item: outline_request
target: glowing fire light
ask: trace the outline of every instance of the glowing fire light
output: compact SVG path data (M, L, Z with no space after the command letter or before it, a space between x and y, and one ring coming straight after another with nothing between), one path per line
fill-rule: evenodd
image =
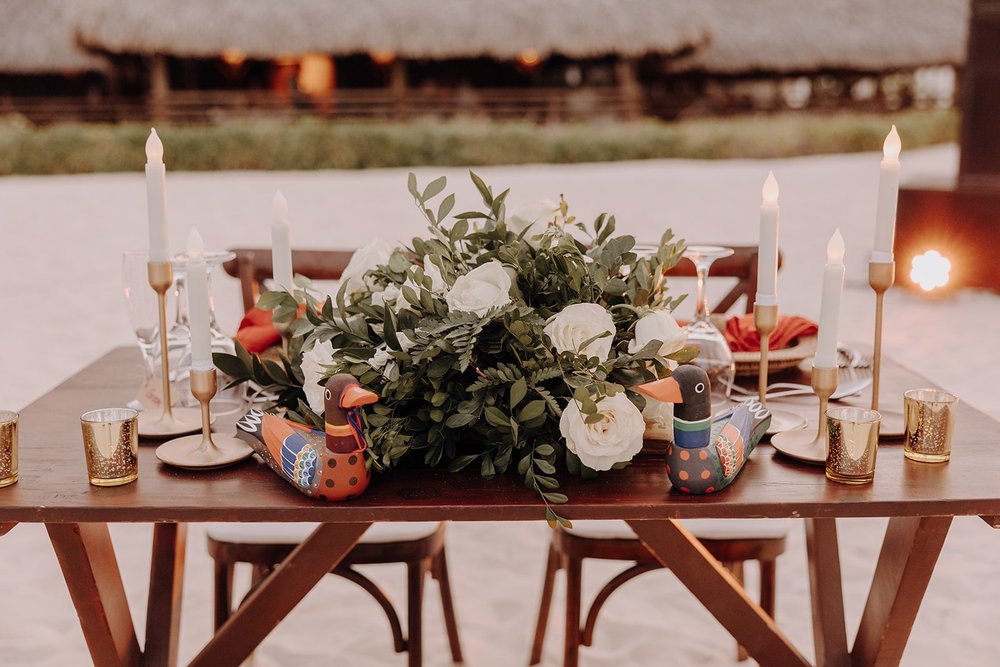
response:
M935 250L930 250L913 258L910 277L913 282L919 285L925 291L931 291L948 283L951 266L951 262Z
M526 48L518 55L518 60L521 65L527 67L532 67L538 64L540 60L540 56L537 50L533 48Z
M232 67L239 67L246 61L246 54L235 48L225 48L221 55L222 60L228 65Z
M384 49L377 49L370 53L371 60L376 64L382 66L389 65L396 59L396 55L392 50Z

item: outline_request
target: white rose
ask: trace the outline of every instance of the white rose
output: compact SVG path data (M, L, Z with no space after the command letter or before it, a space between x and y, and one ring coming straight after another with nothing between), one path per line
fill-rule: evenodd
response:
M366 273L382 265L387 264L393 252L399 247L397 243L378 238L365 246L355 251L341 275L341 283L347 285L346 294L349 295L362 290L369 286L364 279Z
M561 212L560 204L551 200L545 199L534 203L523 205L513 210L506 216L506 225L508 230L518 235L530 227L530 231L523 237L533 248L538 248L541 237L550 225L562 225L564 221Z
M430 258L425 256L423 263L423 270L425 275L431 278L431 291L435 293L447 291L447 285L438 266L433 263Z
M391 309L398 314L398 312L405 303L405 299L401 305L399 302L402 295L401 289L396 285L391 283L382 290L372 293L371 301L372 305L380 305Z
M309 407L319 415L323 415L325 408L325 401L324 397L325 387L319 384L328 375L328 371L323 367L332 364L335 351L330 341L315 344L315 345L303 354L301 369L304 377L303 387Z
M635 339L629 343L629 352L634 354L654 340L659 340L662 344L657 354L664 357L676 352L683 348L687 339L687 331L679 326L669 310L660 308L649 312L638 320L635 325Z
M604 361L608 358L616 331L611 314L599 304L581 303L568 306L552 318L544 328L544 332L550 339L557 352L572 352L590 357L595 356ZM581 346L585 341L601 334L608 331L609 335L593 340L582 348Z
M599 422L587 425L576 400L571 400L564 409L560 421L560 432L566 441L568 449L579 457L582 463L591 469L601 471L610 469L614 464L630 460L642 449L645 423L641 413L623 392L603 399L596 406L604 418Z
M491 260L458 277L446 296L446 301L451 312L472 312L482 317L492 309L506 305L511 302L510 292L513 281L499 261Z

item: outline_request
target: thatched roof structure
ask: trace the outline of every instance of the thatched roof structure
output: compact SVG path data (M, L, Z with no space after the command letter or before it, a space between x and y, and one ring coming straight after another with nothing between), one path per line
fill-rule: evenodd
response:
M0 0L0 72L26 74L35 74L51 72L72 73L103 70L108 63L102 58L88 52L78 45L74 34L80 18L94 7L92 0Z
M673 53L704 42L708 33L693 7L683 3L648 0L518 0L514 3L485 0L289 0L274 2L246 0L144 0L140 2L106 1L100 8L88 14L80 24L79 37L87 46L113 53L166 53L191 57L214 57L227 48L238 49L254 59L314 51L340 55L389 50L404 58L443 59L482 56L511 60L531 47L542 57L557 52L574 58L611 54L640 55L651 52Z
M807 73L823 70L851 70L879 72L933 65L961 65L965 60L970 8L970 0L753 0L689 0L709 27L710 44L673 64L677 70L693 69L719 74L740 74L754 71Z

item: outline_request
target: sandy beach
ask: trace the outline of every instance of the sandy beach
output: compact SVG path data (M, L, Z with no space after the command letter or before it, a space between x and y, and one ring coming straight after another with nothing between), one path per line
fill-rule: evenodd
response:
M576 216L588 221L601 211L616 213L619 231L655 241L667 226L688 240L741 244L756 243L761 183L772 168L781 186L781 247L786 262L778 281L782 312L818 317L821 271L827 240L838 226L847 242L847 274L840 339L870 345L874 301L866 279L880 157L873 153L763 161L658 161L558 166L494 167L476 171L498 190L512 187L511 204L564 194ZM136 344L125 313L121 283L121 252L146 247L145 179L137 174L0 178L0 300L4 337L0 352L0 408L20 409L114 346ZM361 171L169 173L168 186L171 243L179 251L191 225L199 227L209 249L268 245L272 192L279 187L289 201L293 247L352 248L375 236L406 241L424 228L406 188L406 170ZM544 564L548 528L538 524L454 524L449 527L449 563L467 664L477 666L520 665L527 661ZM995 333L1000 329L1000 295L967 289L942 299L895 288L886 298L885 352L994 418L1000 419L1000 395L993 386L1000 362ZM902 661L904 665L994 665L1000 652L995 620L1000 614L1000 534L975 517L954 522ZM733 665L736 644L669 572L657 572L626 586L609 601L598 625L594 646L582 650L581 665ZM89 656L62 577L43 527L23 524L0 541L0 664L51 666L89 664ZM403 665L406 657L392 653L386 622L374 603L351 583L328 576L261 646L255 665L328 665L336 650L341 665ZM778 562L777 623L807 656L813 655L805 551L801 523L793 522L787 552ZM882 520L839 521L849 636L859 620L884 529ZM183 607L181 659L190 659L211 633L211 562L205 551L203 527L191 526ZM150 527L124 525L111 528L136 625L142 627L148 578ZM941 146L903 153L903 178L952 176L958 167L957 147ZM428 584L424 655L428 665L450 664L435 584ZM237 281L218 273L214 286L218 320L225 330L234 331L241 313ZM445 173L463 211L479 203L464 169L415 169L422 183ZM561 665L560 579L545 651L545 665ZM369 568L396 601L404 600L403 567ZM621 566L598 564L584 572L585 600ZM343 599L343 615L331 615L322 600ZM693 281L675 281L672 290L692 291ZM756 586L756 569L749 567L749 588ZM690 316L691 297L678 315ZM248 585L249 572L241 572L240 586Z

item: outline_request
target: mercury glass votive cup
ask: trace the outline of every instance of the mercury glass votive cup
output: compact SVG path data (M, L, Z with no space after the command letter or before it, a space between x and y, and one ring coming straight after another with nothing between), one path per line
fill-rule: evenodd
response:
M956 396L945 391L934 389L915 389L904 392L904 454L906 458L916 461L931 463L947 462L950 458L952 445L952 437L958 400Z
M0 487L8 486L18 481L18 413L12 411L0 410Z
M828 430L828 444L826 464L826 475L828 479L845 484L866 484L873 481L876 462L878 439L881 416L877 411L854 407L838 407L827 410L826 415Z
M138 411L125 408L107 408L87 412L81 416L81 422L86 458L87 469L90 483L97 486L116 486L126 484L136 480L138 475Z

